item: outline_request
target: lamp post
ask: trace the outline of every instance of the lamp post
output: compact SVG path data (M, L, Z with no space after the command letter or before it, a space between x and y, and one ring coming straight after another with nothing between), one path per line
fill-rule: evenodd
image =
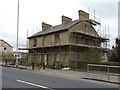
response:
M120 41L120 25L119 27L120 21L120 0L118 3L118 38Z
M18 0L18 4L17 17L17 41L16 50L17 54L16 61L16 68L18 65L18 40L19 28L19 0Z

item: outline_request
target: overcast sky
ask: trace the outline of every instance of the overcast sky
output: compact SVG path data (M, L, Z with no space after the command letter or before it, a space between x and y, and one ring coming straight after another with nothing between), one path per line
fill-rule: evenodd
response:
M19 25L19 44L21 44L21 46L25 46L26 42L27 34L27 29L28 31L28 36L31 36L32 34L37 32L41 30L41 23L44 21L46 23L54 25L52 26L56 25L61 24L61 16L64 15L69 17L73 19L74 20L78 19L78 10L84 10L94 16L94 9L95 11L95 16L101 20L101 23L102 25L100 30L102 34L103 33L103 29L105 29L105 23L106 25L106 29L107 29L109 25L109 31L111 39L111 43L113 43L114 38L118 36L118 1L120 0L19 0L20 2L20 9L19 20L20 18ZM9 43L10 44L15 48L16 46L16 42L17 24L17 0L0 0L0 39L2 39ZM91 2L88 2L89 1ZM96 29L97 31L97 28ZM108 34L108 31L107 32Z

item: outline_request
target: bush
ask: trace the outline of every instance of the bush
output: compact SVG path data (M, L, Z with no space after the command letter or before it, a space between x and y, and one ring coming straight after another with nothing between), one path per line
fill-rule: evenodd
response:
M119 58L116 52L112 52L112 53L109 60L111 62L119 62Z

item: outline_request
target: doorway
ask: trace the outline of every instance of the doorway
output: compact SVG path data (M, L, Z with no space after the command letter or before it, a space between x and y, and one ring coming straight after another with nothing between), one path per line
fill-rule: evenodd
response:
M48 56L47 52L43 52L45 53L42 53L41 60L41 64L45 63L43 64L48 65Z

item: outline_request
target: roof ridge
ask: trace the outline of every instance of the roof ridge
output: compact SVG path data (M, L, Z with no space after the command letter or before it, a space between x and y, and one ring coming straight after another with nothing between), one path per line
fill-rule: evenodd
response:
M13 48L14 47L9 44L9 43L2 39L0 39L0 41L2 41L8 45Z
M51 27L46 29L47 30L36 32L38 33L31 35L33 36L28 37L28 39L31 38L43 35L52 33L64 30L68 30L69 29L76 24L82 20L79 19L69 22L57 25Z

